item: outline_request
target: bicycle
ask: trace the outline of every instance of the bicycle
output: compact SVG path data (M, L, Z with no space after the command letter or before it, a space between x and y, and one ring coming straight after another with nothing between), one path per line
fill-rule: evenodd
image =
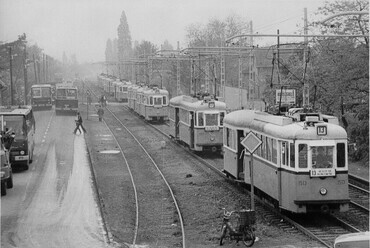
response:
M241 240L246 247L250 247L254 244L255 240L255 236L252 225L255 223L255 210L245 210L227 212L225 208L221 208L223 209L223 221L221 231L220 241L220 245L223 245L226 238L228 238L231 240L236 240L237 244ZM235 214L239 223L235 229L230 221L231 214Z

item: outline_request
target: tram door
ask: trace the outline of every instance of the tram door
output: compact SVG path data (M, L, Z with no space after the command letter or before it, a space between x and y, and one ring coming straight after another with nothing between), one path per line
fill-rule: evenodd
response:
M245 157L244 151L244 147L241 143L241 142L244 138L243 130L237 130L237 140L240 142L237 142L237 179L241 180L242 178L244 181L244 155Z
M194 120L195 122L194 116L194 112L190 112L190 148L194 148Z
M179 139L179 123L180 125L179 120L179 108L175 108L175 139Z

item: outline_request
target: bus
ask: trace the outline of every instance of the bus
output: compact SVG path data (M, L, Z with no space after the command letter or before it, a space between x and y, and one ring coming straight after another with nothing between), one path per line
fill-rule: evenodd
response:
M68 83L65 83L61 84L56 84L55 103L55 110L57 115L61 112L69 112L74 113L74 114L78 112L78 88L72 84Z
M32 163L35 144L35 120L31 106L11 106L9 107L0 107L1 125L3 131L10 133L14 133L14 139L10 148L10 162L13 168L22 167L28 170L30 162Z
M31 85L31 104L34 110L41 109L51 109L52 107L52 85L50 84L39 84L35 85Z

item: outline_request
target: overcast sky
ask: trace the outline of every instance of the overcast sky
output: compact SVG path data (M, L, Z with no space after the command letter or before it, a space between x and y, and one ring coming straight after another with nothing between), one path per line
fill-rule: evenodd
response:
M253 30L262 34L276 34L276 30L280 29L280 34L291 34L298 31L297 24L303 27L303 15L305 6L308 11L308 19L312 18L318 7L324 5L324 0L0 0L0 41L9 42L16 40L19 35L26 33L29 44L38 44L46 54L61 60L64 50L68 56L75 54L79 62L103 61L107 38L117 38L117 28L119 24L122 11L125 11L133 42L147 40L159 46L167 39L175 49L179 40L181 49L186 47L185 40L186 27L195 23L205 24L212 18L222 19L233 14L239 15L249 21L253 21ZM266 42L262 40L258 42Z

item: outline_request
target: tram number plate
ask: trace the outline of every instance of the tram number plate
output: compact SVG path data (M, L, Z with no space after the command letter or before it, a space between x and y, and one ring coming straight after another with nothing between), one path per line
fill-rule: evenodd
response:
M205 127L205 131L218 131L219 129L219 127L217 126L207 126L209 127Z
M318 177L331 176L335 176L335 169L314 169L310 171L310 176L313 177Z

